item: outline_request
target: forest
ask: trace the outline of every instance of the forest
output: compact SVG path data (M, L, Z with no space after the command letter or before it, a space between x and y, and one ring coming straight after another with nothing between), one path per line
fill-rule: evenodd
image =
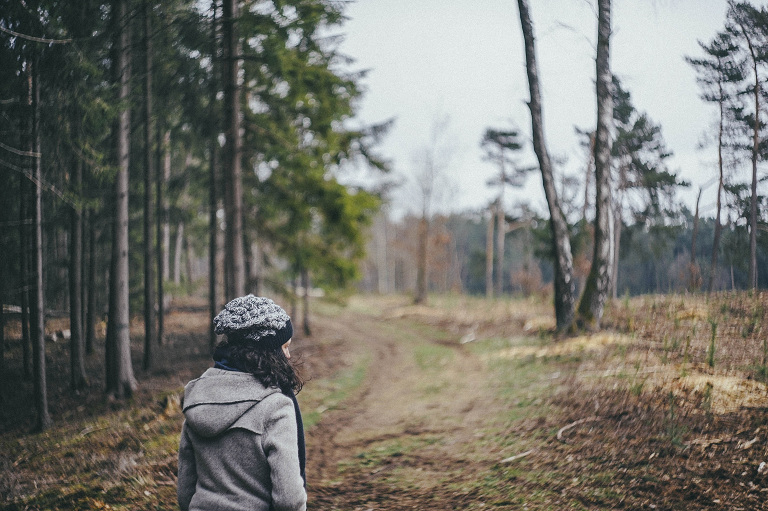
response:
M768 8L731 0L721 29L684 60L696 74L701 99L712 112L712 125L694 127L717 152L717 167L690 183L672 167L662 125L653 120L611 68L612 0L595 0L594 126L575 127L585 156L580 173L566 173L548 148L544 120L546 76L540 76L535 25L529 0L517 0L528 89L519 92L531 115L525 127L490 125L476 137L486 160L497 168L482 209L442 211L435 207L446 167L445 120L435 119L428 144L415 160L415 185L391 180L392 159L379 148L397 119L366 125L357 115L365 100L366 76L341 49L348 2L333 0L115 0L109 1L5 0L0 8L0 323L0 403L14 403L3 416L0 430L9 440L72 422L71 409L90 417L116 410L147 414L162 388L163 415L144 424L166 436L165 421L174 421L174 377L200 365L217 341L211 320L228 300L248 294L275 296L289 311L308 366L328 394L303 395L316 409L317 435L343 433L344 414L323 424L320 417L368 380L345 371L377 361L406 364L391 353L354 344L355 335L372 335L382 346L398 344L377 330L383 317L399 323L404 337L430 327L430 344L414 347L417 369L430 376L433 365L459 372L457 359L490 360L490 344L446 354L442 335L458 335L464 343L510 336L514 354L519 331L531 332L524 342L561 346L543 360L567 364L576 360L567 347L585 336L620 335L622 364L627 359L626 336L643 336L670 361L677 350L684 375L699 340L707 371L715 371L715 337L736 332L725 312L730 295L734 317L753 318L740 337L760 342L763 289L768 288L768 211L761 167L767 151ZM26 454L4 460L0 503L36 497L11 475ZM748 379L765 382L765 341L755 363L742 361L732 343L721 352L731 371L747 367ZM414 210L402 215L391 214L394 187L414 187ZM340 503L326 465L320 466L325 483L311 488L316 502ZM513 192L540 178L546 200L544 211ZM674 404L657 395L647 401L667 429ZM702 192L716 189L714 215L699 215ZM668 311L663 334L651 326L658 300ZM639 361L627 395L643 397ZM159 470L173 483L172 448ZM535 165L521 165L519 155L529 145L535 154ZM343 361L329 361L326 348L343 347ZM344 325L335 345L331 324L337 318ZM344 463L340 451L315 453ZM685 189L698 197L693 207L681 197ZM112 503L138 504L121 493ZM192 361L182 369L173 366L174 359ZM123 451L105 439L103 449ZM516 315L514 303L531 316ZM501 315L477 320L491 310Z

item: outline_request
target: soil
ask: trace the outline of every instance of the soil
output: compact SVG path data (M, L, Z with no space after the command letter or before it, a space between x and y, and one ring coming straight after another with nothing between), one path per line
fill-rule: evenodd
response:
M405 297L354 298L346 308L318 304L311 338L296 337L292 349L308 382L299 397L305 416L320 419L307 430L309 510L579 509L768 509L768 396L760 367L761 335L768 298L729 295L710 300L669 297L644 298L615 305L606 314L604 334L559 339L550 332L551 316L548 303L435 300L430 307L410 307ZM158 395L173 394L208 365L204 312L190 306L173 314L168 338L153 372L137 374L142 387L129 403L104 399L97 375L87 391L76 396L67 390L66 350L60 345L50 347L52 412L56 424L78 424L75 430L83 434L83 424L136 406L164 413ZM65 494L66 479L57 480L16 452L12 460L0 453L0 509L100 509L93 499L58 498L49 508L34 497L53 487ZM29 432L34 416L28 405L30 392L20 375L9 372L3 376L0 442L35 440ZM176 464L172 455L119 475L145 493L151 489L158 509L174 509L172 478ZM110 502L108 487L102 482L100 505L133 509L125 493ZM706 355L711 325L717 322L717 364L708 365ZM340 376L358 371L362 378L338 395ZM89 374L98 375L100 354L89 359ZM169 414L168 424L177 429L181 416ZM141 346L134 346L138 365Z

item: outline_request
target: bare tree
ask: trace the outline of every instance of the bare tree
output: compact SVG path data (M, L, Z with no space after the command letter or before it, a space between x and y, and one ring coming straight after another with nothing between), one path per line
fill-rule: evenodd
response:
M545 194L550 214L550 224L555 252L554 269L554 298L557 329L563 331L570 327L574 317L575 289L573 277L573 262L568 228L556 191L552 165L545 141L541 98L532 21L529 12L528 0L518 0L519 11L524 41L530 97L528 105L531 112L533 145L541 171Z
M425 303L427 299L429 266L428 261L428 250L430 230L430 220L433 206L441 189L444 171L450 157L450 150L444 146L444 136L448 126L449 120L448 116L438 117L433 121L429 143L418 152L415 158L418 169L416 176L416 185L421 213L418 230L417 270L416 289L414 302L418 304Z
M610 68L611 0L598 0L598 34L596 68L597 122L594 147L595 175L595 194L594 249L592 264L579 307L580 322L590 328L599 328L602 317L604 305L611 291L612 266L614 262L613 207L611 196L611 162L613 114L612 74Z

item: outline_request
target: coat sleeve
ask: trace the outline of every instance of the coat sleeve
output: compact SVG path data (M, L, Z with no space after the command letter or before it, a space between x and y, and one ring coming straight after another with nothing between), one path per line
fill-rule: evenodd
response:
M187 511L189 507L196 488L197 478L197 474L194 453L185 422L182 428L179 451L178 464L177 499L180 507L182 511Z
M272 488L272 506L275 511L306 511L307 497L300 471L296 419L292 401L285 396L278 394L281 404L266 422L265 429L262 439L263 447L270 469Z

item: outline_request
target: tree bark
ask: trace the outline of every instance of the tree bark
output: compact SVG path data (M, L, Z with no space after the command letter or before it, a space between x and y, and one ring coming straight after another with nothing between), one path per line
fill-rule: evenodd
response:
M598 33L596 69L597 123L595 138L595 184L596 196L595 203L594 244L593 260L579 307L580 323L589 328L599 329L605 303L611 290L610 286L614 259L613 216L613 206L611 198L611 160L613 112L612 77L610 66L611 9L611 0L598 0Z
M82 318L82 296L81 291L83 286L82 277L82 235L83 231L81 206L77 205L71 210L71 224L69 270L70 314L70 373L71 378L70 382L72 390L79 391L87 385L84 355L85 351ZM82 196L82 161L75 155L76 160L74 166L75 186L78 199Z
M500 298L503 293L504 246L505 242L506 228L505 215L503 201L504 175L502 170L502 182L501 186L502 192L498 199L498 203L496 212L497 216L496 247L496 266L495 295Z
M96 259L95 248L97 233L93 226L93 211L91 210L89 214L89 233L88 248L89 252L88 279L88 291L87 295L88 299L87 311L85 325L85 350L88 355L94 353L95 329L96 307Z
M43 260L42 207L42 190L39 184L42 180L40 118L39 57L35 55L34 60L31 64L32 72L32 135L31 140L33 145L32 152L36 153L34 160L34 205L33 209L34 223L34 234L33 238L34 250L34 259L33 270L34 274L33 295L33 313L31 318L32 334L33 368L34 376L34 392L37 415L35 430L40 431L48 429L52 424L48 408L45 347L45 310L43 273L44 269Z
M426 213L424 213L418 224L418 254L415 297L413 303L420 304L424 304L427 300L427 288L428 284L427 280L428 272L428 248L429 226L429 221L426 217Z
M552 167L545 141L539 80L532 23L527 0L518 0L518 4L525 45L526 63L530 95L529 108L531 112L533 145L540 167L545 194L550 214L550 225L554 248L554 298L557 329L562 332L570 327L574 316L574 298L573 263L568 228L555 187Z
M183 246L184 232L184 223L180 222L177 227L175 244L174 259L174 284L180 285L181 281L181 262Z
M486 298L492 298L494 294L493 283L493 269L494 247L494 221L496 217L496 207L495 204L490 207L490 217L488 220L486 227L486 254L485 277L485 286Z
M215 84L218 78L218 66L214 63L212 84L210 92L210 120L213 125L212 131L209 137L210 150L209 175L209 291L209 345L212 350L217 341L213 320L219 311L218 297L217 266L218 249L217 242L219 229L217 216L218 208L218 188L219 144L218 139L219 129L216 105L217 88ZM218 56L217 33L217 0L211 0L212 18L210 40L211 48L211 55Z
M723 146L724 124L724 113L723 91L722 82L719 80L720 99L719 105L720 113L718 131L718 165L719 173L714 234L710 269L707 288L708 294L713 291L715 277L717 272L717 268L720 238L722 229L721 220L721 204L724 181Z
M170 131L165 131L161 140L161 132L158 125L156 132L157 140L157 156L158 168L162 161L163 173L158 170L156 178L156 203L159 210L157 217L157 311L157 328L158 344L162 344L164 336L165 302L164 289L164 281L169 275L169 257L170 229L168 221L168 212L164 197L164 190L170 178Z
M227 261L226 268L226 288L227 300L244 295L246 282L242 228L242 191L241 160L240 107L239 68L240 70L239 49L240 41L237 28L238 9L236 0L223 0L223 28L225 49L226 67L224 78L225 124L226 128L225 181L225 204L226 230L225 255Z
M112 345L111 356L115 358L107 363L107 367L114 369L115 373L107 377L107 392L118 398L130 397L137 387L131 362L129 322L129 269L128 260L129 238L128 234L129 220L128 202L129 198L130 118L130 109L125 105L119 110L115 136L118 168L115 184L115 213L112 258L113 262L110 277L110 289L115 291L109 314L109 322L113 325L111 329L112 336L106 341ZM130 39L127 0L115 0L115 12L118 24L116 46L116 78L119 84L119 100L121 104L127 102L130 92Z
M759 154L759 135L760 123L759 119L760 105L760 77L758 73L758 58L751 36L741 20L737 20L747 44L750 53L754 76L754 110L753 133L753 143L751 159L752 165L751 199L750 208L750 228L749 255L748 288L753 289L757 289L757 269L756 246L757 218L757 162Z
M144 92L144 192L143 244L144 254L144 312L145 336L143 360L143 370L150 370L153 365L153 350L155 326L154 282L153 217L152 187L153 183L152 152L152 74L153 70L152 61L152 45L151 34L152 28L150 15L151 7L149 0L144 0L142 7L144 30L144 45L145 69Z
M698 266L696 262L696 245L699 227L699 211L700 201L703 189L700 187L696 202L694 220L694 224L692 236L690 268L690 282L689 289L694 292L700 285Z
M184 240L185 250L185 261L187 282L190 284L193 282L194 278L193 274L194 268L193 264L194 260L194 252L189 233L188 230Z
M304 288L302 309L303 315L303 330L306 337L311 337L310 318L310 291L311 283L308 269L302 268L301 275L302 287Z
M29 263L30 250L29 215L28 205L30 198L28 180L27 175L20 175L19 198L20 202L19 215L19 222L20 258L19 262L21 289L20 293L21 311L22 353L23 375L28 379L32 376L31 365L30 340L29 317L30 307L29 292L30 286ZM22 99L24 104L31 108L32 101L31 97L32 89L31 74L28 72L28 90ZM22 132L31 136L31 127L25 123ZM25 144L32 151L34 147L30 138Z
M749 269L749 287L757 290L758 282L756 247L757 221L757 162L759 154L759 139L760 123L759 119L760 107L760 82L757 67L757 59L754 54L751 42L749 46L753 57L755 79L754 90L754 110L755 114L753 132L752 167L751 197L750 212L750 241L749 248L750 252Z

